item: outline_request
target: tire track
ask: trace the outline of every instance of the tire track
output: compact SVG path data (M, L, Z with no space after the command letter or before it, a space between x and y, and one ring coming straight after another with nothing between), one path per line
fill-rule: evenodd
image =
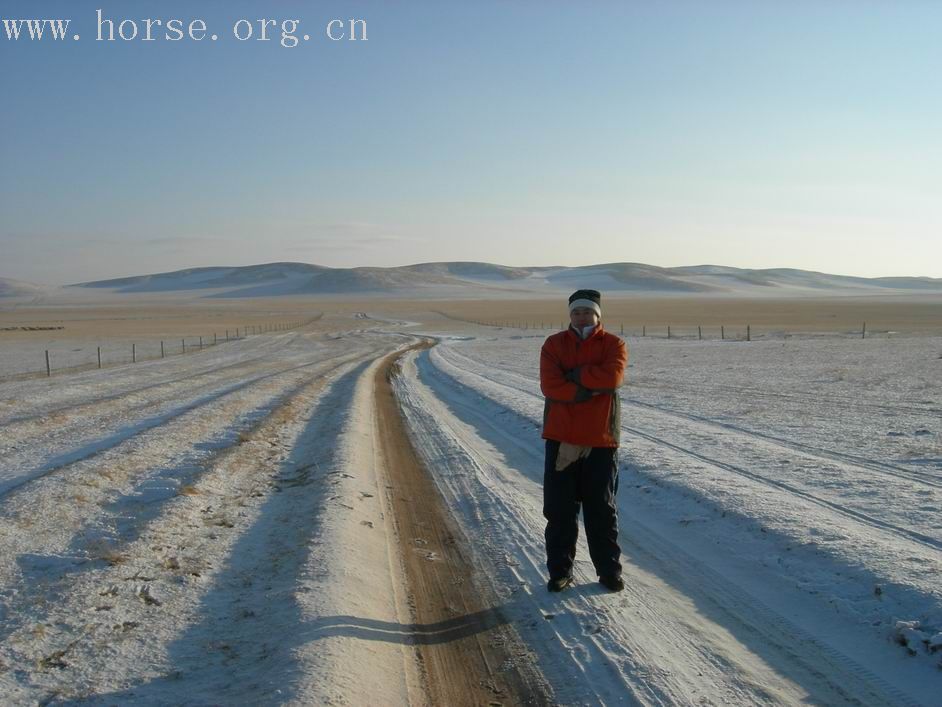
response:
M564 646L571 637L563 634L556 621L548 621L545 606L528 590L518 591L523 587L542 587L544 567L536 549L520 543L516 546L527 566L523 568L503 552L507 536L518 538L541 537L542 514L532 512L525 504L514 504L497 490L502 484L488 469L489 465L475 449L466 445L459 434L447 425L446 418L434 416L407 386L396 393L409 412L410 434L415 435L426 462L448 472L440 471L433 478L458 518L469 500L474 503L471 515L471 533L479 539L476 554L476 565L492 565L511 587L515 612L526 616L517 622L536 632L544 642L550 636ZM555 695L565 704L576 697L567 690L567 685L586 683L585 663L605 663L607 656L590 636L590 658L586 661L569 654L569 660L555 660L543 668L563 693ZM463 415L454 417L465 422L469 417L486 424L508 444L534 454L525 444L494 422L494 418L468 404L459 401L454 397L437 399L450 408L462 410ZM581 685L579 700L584 702L587 692L601 704L618 699L626 692L634 694L634 687L619 674L617 688L611 689L589 683ZM647 693L659 695L663 704L670 702L660 686L645 684L640 688ZM440 435L427 430L446 430L447 445ZM475 499L487 499L484 504Z
M158 521L164 509L178 495L178 488L199 484L199 478L234 453L237 448L267 426L297 399L314 387L322 387L328 382L331 373L344 370L371 356L372 352L366 356L351 356L312 380L308 377L269 398L251 412L257 415L246 424L227 427L230 438L197 463L184 461L181 466L191 466L193 472L181 478L177 468L159 469L157 476L178 481L178 486L169 488L159 498L150 500L146 507L131 510L130 506L144 484L154 481L154 474L147 474L134 485L109 496L107 506L100 505L92 512L83 513L80 526L72 524L73 538L69 546L60 550L63 558L76 558L70 564L63 564L55 579L55 587L65 587L75 580L75 574L96 570L110 557L112 562L124 556L126 548L135 542L149 523ZM35 604L42 597L57 596L62 593L44 581L32 581L25 568L18 587L13 591L19 604ZM48 540L31 537L37 551L47 556L56 545ZM0 644L15 629L0 622ZM111 528L108 539L93 531L97 527ZM18 557L29 557L29 551L21 545L15 548ZM3 594L11 593L11 587L3 585ZM151 466L143 471L151 471L153 466L147 458L144 463ZM292 473L303 473L305 468L299 467ZM12 549L5 546L0 557Z
M632 517L632 531L620 530L619 539L633 554L643 554L671 567L672 572L705 595L737 623L748 627L815 678L828 685L851 704L863 699L867 704L915 704L906 695L856 661L825 644L772 608L747 594L703 562ZM492 434L486 439L500 451L511 445L531 458L531 467L540 469L542 461L538 449L515 438L503 425L496 422L497 416L476 406L462 402L460 393L440 400L453 410L460 411L459 420L475 420L473 427L485 426ZM463 451L448 450L449 459L461 454L476 471L468 475L481 484L489 501L501 509L496 515L504 522L515 521L519 532L521 519L527 517L527 508L509 505L506 489L515 485L494 480L490 485L484 482L490 476L476 459L475 450L451 434L454 443ZM640 685L625 684L635 698L644 703L672 703L685 693L684 687L665 675L657 681L642 680ZM586 593L578 593L575 600L589 613L605 617L601 624L612 630L621 620L614 608L590 602ZM632 637L616 629L615 640L621 646L632 646L641 656L646 652L643 644L636 645ZM597 642L595 633L585 637L594 648L590 663L609 659L604 650ZM673 636L682 648L696 651L704 661L711 661L709 653L689 644L689 636ZM456 391L465 386L447 373L430 364L434 372ZM526 558L531 565L531 574L542 575L542 566L526 552ZM647 604L645 597L638 595L630 603L638 611ZM539 536L540 523L531 523L532 527L522 529L525 534ZM486 510L478 514L485 524L492 514ZM542 613L543 609L530 595L529 602ZM552 628L565 646L567 637ZM503 407L499 401L489 399L489 405ZM428 425L441 425L441 421L429 420ZM654 623L658 618L656 614L648 618ZM505 443L495 443L495 437L503 439ZM749 695L740 694L739 699L748 699ZM720 663L718 667L730 669Z
M622 396L622 400L624 404L655 411L661 414L691 421L708 428L712 427L734 432L745 437L752 437L796 451L813 458L837 462L862 469L866 469L898 479L915 482L929 487L942 489L942 481L924 477L915 471L886 462L879 461L824 449L796 442L765 433L746 429L729 423L717 422L708 418L663 407Z
M722 469L764 485L773 486L821 507L829 509L839 514L869 526L874 529L893 533L900 537L936 550L942 549L942 541L912 530L901 527L889 522L880 520L869 515L837 504L804 491L787 483L763 476L726 462L720 461L629 426L622 425L622 430L660 446L678 452L714 467Z
M622 424L622 430L710 465L766 485L775 487L876 529L891 533L935 550L942 549L942 540L918 532L887 521L880 520L867 513L849 508L799 488L791 484L750 471L739 466L718 460L639 429ZM898 480L919 481L928 487L938 488L942 486L932 480L904 477L892 473L892 468L868 467L846 460L846 456L836 452L834 459L809 452L798 443L792 445L774 437L753 433L733 427L733 431L746 439L753 438L804 454L809 457L842 463L848 466L879 471ZM501 371L500 376L489 378L478 372L479 365L461 354L457 355L465 360L464 366L449 362L465 373L490 383L514 390L537 400L543 401L532 389L519 384L534 382L511 372ZM722 423L706 423L697 416L662 411L655 406L642 406L665 415L687 420L701 427L727 429ZM516 379L517 383L502 382L497 378ZM449 361L446 354L442 359Z
M374 380L376 418L386 477L394 490L389 496L388 503L393 513L415 621L413 630L427 681L429 704L491 704L509 699L514 704L548 704L549 700L541 677L527 663L517 660L511 649L515 639L512 630L504 628L506 620L493 605L493 598L483 596L473 583L472 564L456 540L460 535L441 503L441 497L432 477L424 467L409 438L405 421L393 391L393 378L400 376L402 351L385 357L377 369ZM427 348L427 344L417 344L412 349ZM421 553L413 551L419 540Z
M623 394L621 398L624 405L634 406L654 411L664 415L680 418L697 423L705 427L735 432L745 437L751 437L799 452L809 457L836 462L849 466L874 471L897 479L915 482L928 487L942 489L942 481L922 476L916 471L886 462L829 450L793 441L769 434L743 428L730 423L718 422L709 418L668 408L629 397ZM516 381L514 388L525 390L519 386L529 384L538 386L538 382L510 371L500 371L499 376ZM448 354L464 360L466 364L461 367L467 370L474 370L480 366L464 354L449 348ZM913 412L932 412L928 410L914 409ZM447 361L449 357L438 351ZM733 390L739 390L734 386L726 386Z
M942 548L942 541L910 529L905 528L890 522L881 520L861 511L857 511L827 500L782 481L775 480L747 470L735 465L712 458L643 431L623 424L622 430L660 446L683 454L699 461L767 486L776 488L840 515L848 519L868 526L873 529L891 534L901 539L918 544L936 551ZM472 366L464 367L457 367L464 373L494 385L509 389L542 402L542 398L526 388L511 385L486 377L474 370ZM477 392L499 403L478 387Z
M794 401L800 404L807 401L818 402L823 401L839 405L847 409L856 410L863 408L881 411L913 413L942 414L942 407L921 407L864 402L857 398L835 395L821 395L813 393L796 392L784 393L734 385L713 383L696 390L697 395L702 395L712 390L728 391L760 398L777 398ZM651 384L642 381L634 385L656 391L664 389L687 393L691 388L681 385L659 382ZM927 401L925 405L936 405L935 401Z
M139 702L214 702L223 693L228 701L241 702L251 693L262 703L276 701L298 680L291 642L304 639L303 632L270 590L277 583L277 596L288 603L308 536L293 536L316 527L317 518L305 518L312 506L325 504L327 496L307 484L331 481L313 472L309 444L295 453L300 437L326 425L328 431L337 423L334 415L315 416L324 392L376 355L376 350L360 350L318 380L303 382L254 428L252 444L236 444L221 452L195 483L193 494L171 498L165 511L145 523L128 548L128 560L70 577L59 599L18 615L11 639L0 644L5 663L17 665L19 670L0 673L0 691L13 701L49 703L75 700L100 704ZM267 615L274 615L281 632L273 637ZM271 456L271 446L292 454L288 458ZM38 621L45 633L37 639L30 627ZM260 619L243 608L242 600L260 612ZM321 452L320 438L315 435L313 451ZM268 679L273 673L283 676L282 681Z
M301 334L293 333L290 339L283 342L279 336L262 341L244 350L210 347L200 356L198 361L185 361L174 355L164 359L151 359L135 364L129 362L107 370L106 382L114 387L134 385L145 372L160 376L165 372L170 375L187 374L181 378L167 378L123 391L129 394L209 373L263 358L282 347L292 344ZM47 393L82 396L83 392L73 393L75 385L95 383L94 379L106 373L97 369L92 369L75 374L85 376L86 380L79 381L60 376L55 380L44 378L26 382L0 382L0 387L6 397L0 399L0 403L10 404L10 394L22 389L29 392L45 385L43 392ZM37 413L37 415L49 414L72 407L77 404L74 399L60 398L61 406ZM218 361L234 358L234 362L220 366ZM16 420L2 420L3 424ZM202 364L192 367L187 363ZM252 355L260 351L259 356Z
M215 403L227 396L246 390L258 383L333 361L345 355L341 354L335 357L292 366L241 381L155 416L129 425L116 433L80 448L58 456L12 481L0 486L0 501L4 500L19 489L35 481L63 471L73 465L98 456L111 449L129 440L161 426L188 413Z
M134 415L166 407L170 402L179 406L181 399L198 399L203 391L218 392L230 389L232 381L245 381L245 373L264 371L273 374L291 369L282 362L267 362L262 365L247 365L239 367L219 376L208 374L212 379L187 386L182 390L172 389L139 402L120 396L127 401L127 406L114 406L112 400L98 400L77 406L67 413L61 412L48 416L44 415L24 423L4 428L0 425L0 433L8 447L19 447L41 436L45 447L55 446L56 441L61 439L67 444L72 444L77 440L93 437L115 424L125 426L133 423ZM53 431L45 430L43 424L56 424Z
M15 426L43 420L66 412L76 417L81 416L86 409L93 409L103 404L142 394L154 389L173 386L197 379L223 373L232 373L241 368L245 368L258 361L269 357L272 353L267 351L260 355L221 366L212 366L188 375L167 379L136 388L101 396L87 402L70 403L47 409L32 414L13 417L0 421L0 431ZM164 400L151 398L148 402L157 405ZM129 408L128 411L133 411L147 405L146 404ZM171 397L176 391L167 391L165 398ZM284 349L293 342L285 342ZM206 385L212 385L211 381Z
M214 463L251 438L252 434L297 397L298 393L313 385L321 385L338 370L376 352L371 350L364 353L343 354L321 362L322 368L313 376L306 374L286 391L284 386L277 387L250 410L247 419L239 397L226 406L201 409L196 416L184 416L150 434L126 452L118 448L104 455L100 464L76 464L71 467L69 479L47 477L21 489L15 500L0 505L3 522L0 527L0 592L15 570L17 557L24 558L27 564L49 564L42 558L57 557L67 565L73 562L85 563L87 559L121 557L120 545L136 534L140 519L154 515L154 509L139 501L156 498L161 504L176 495ZM209 430L201 424L201 418L209 418ZM179 450L186 450L181 460ZM204 434L195 438L194 431Z

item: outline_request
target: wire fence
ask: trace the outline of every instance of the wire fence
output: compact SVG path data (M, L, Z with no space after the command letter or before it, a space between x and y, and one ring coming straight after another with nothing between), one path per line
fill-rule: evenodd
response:
M677 326L669 324L649 325L626 325L621 322L605 321L605 329L613 333L618 332L622 337L688 340L714 340L747 341L771 339L785 339L794 337L835 336L846 338L888 337L898 333L890 328L872 329L864 321L857 327L852 325L845 329L828 331L822 330L790 330L772 326L758 328L750 324L728 326L724 325L685 325ZM451 320L498 329L514 329L522 331L557 331L566 329L570 325L564 320L557 321L516 319L500 320L481 320L462 317L436 309L436 313Z
M114 340L89 346L35 349L15 354L15 360L0 368L0 382L43 376L49 377L58 373L75 372L157 360L183 355L198 353L210 348L254 336L300 329L320 319L322 314L313 317L303 320L281 321L247 325L200 335L182 336L178 338L148 339L142 341Z

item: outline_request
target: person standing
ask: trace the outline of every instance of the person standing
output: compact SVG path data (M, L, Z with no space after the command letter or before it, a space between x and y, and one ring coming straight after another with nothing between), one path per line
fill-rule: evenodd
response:
M571 584L578 534L578 518L581 505L590 555L601 584L611 591L620 591L624 588L618 541L617 507L615 501L618 484L617 452L620 429L620 403L617 390L622 384L628 356L627 347L622 339L605 331L601 324L601 295L597 290L581 289L569 296L570 327L548 337L541 350L540 381L545 400L542 437L545 441L544 498L545 534L549 591L561 591Z

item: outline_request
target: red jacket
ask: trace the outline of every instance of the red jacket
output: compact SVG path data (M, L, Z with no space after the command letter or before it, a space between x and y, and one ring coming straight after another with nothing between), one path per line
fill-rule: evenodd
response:
M617 390L623 381L628 355L626 344L618 337L605 331L600 324L588 339L582 340L572 327L547 338L541 350L540 371L541 389L545 397L543 438L584 446L603 447L617 447L619 443L620 419L620 403Z

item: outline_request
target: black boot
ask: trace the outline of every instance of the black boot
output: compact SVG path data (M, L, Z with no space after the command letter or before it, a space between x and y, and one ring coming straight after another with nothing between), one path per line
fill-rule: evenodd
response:
M560 577L552 578L548 581L547 586L548 591L553 592L559 592L570 586L573 582L573 577L570 575Z
M599 582L608 589L613 592L621 592L624 588L624 583L620 575L607 575L599 578Z

